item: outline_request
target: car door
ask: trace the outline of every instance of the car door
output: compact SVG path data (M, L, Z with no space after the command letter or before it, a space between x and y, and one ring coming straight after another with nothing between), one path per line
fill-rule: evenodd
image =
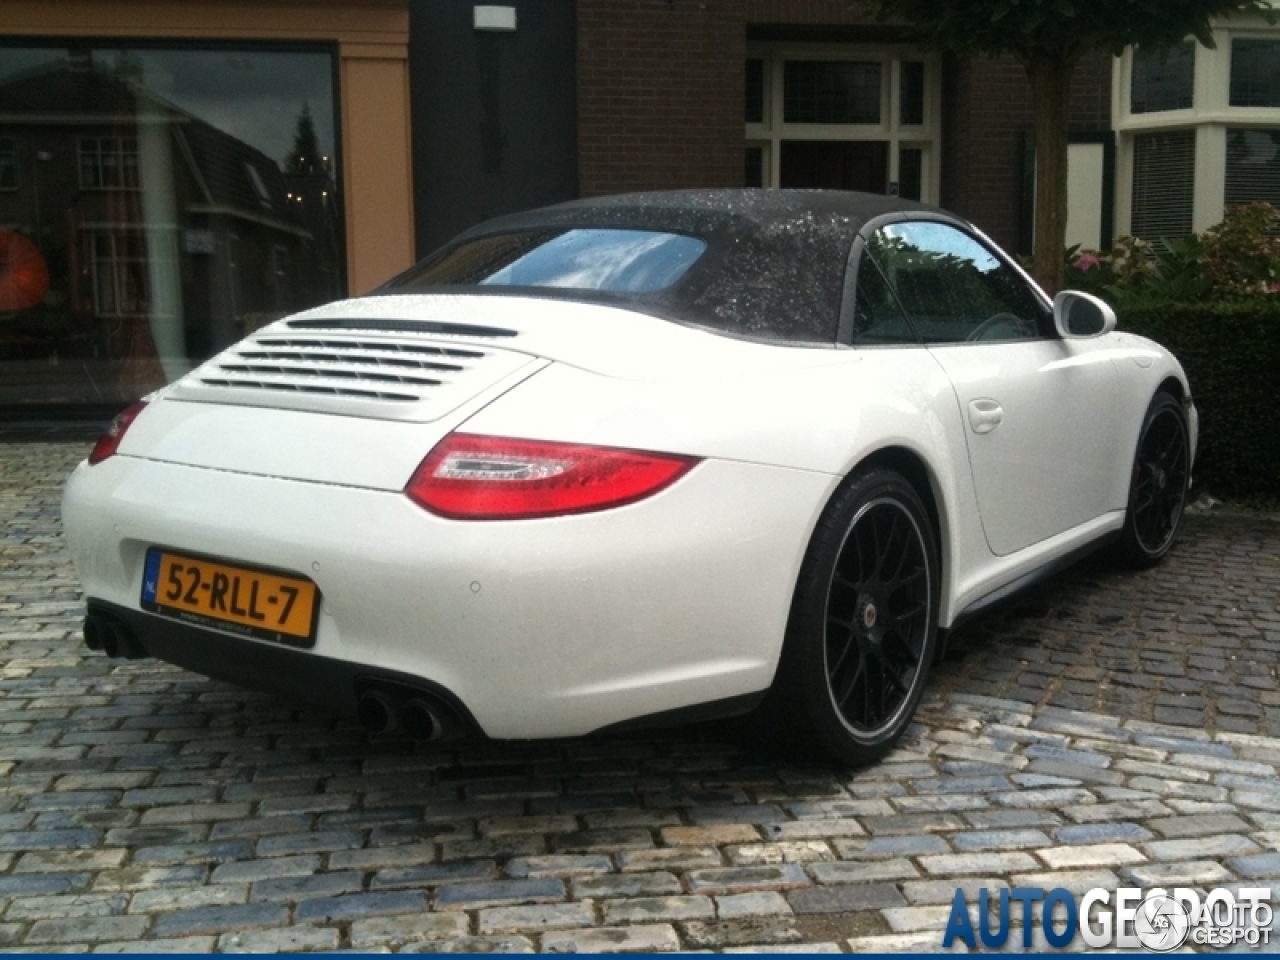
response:
M1050 307L1019 271L975 236L949 223L913 219L884 225L868 239L868 251L891 285L916 331L950 378L960 407L985 536L994 555L1008 555L1102 515L1107 510L1106 495L1113 485L1120 432L1112 419L1118 392L1117 371L1098 341L1063 340L1055 334Z

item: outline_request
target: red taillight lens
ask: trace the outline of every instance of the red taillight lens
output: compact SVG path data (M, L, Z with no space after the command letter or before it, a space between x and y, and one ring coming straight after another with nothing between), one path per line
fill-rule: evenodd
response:
M115 454L128 428L147 405L143 402L139 402L132 405L121 412L111 421L106 430L97 441L88 458L89 464L97 464Z
M452 433L438 444L420 465L406 488L407 495L425 509L448 518L474 520L504 520L555 516L601 510L631 503L656 493L680 478L699 461L695 458L601 447Z

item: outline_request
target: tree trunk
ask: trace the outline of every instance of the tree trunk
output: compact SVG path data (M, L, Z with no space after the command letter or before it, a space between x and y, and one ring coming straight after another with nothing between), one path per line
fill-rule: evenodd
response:
M1026 61L1025 66L1031 85L1035 115L1035 170L1036 176L1034 234L1032 274L1052 297L1063 287L1067 214L1068 113L1072 75L1076 58L1063 54L1058 56L1044 55Z

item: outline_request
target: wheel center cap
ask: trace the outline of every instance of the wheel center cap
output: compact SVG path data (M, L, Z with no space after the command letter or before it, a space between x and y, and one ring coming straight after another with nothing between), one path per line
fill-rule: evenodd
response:
M1153 470L1154 479L1157 489L1164 489L1167 484L1167 475L1164 470L1157 468Z
M878 612L875 603L869 600L864 603L860 616L862 623L865 629L870 630L875 626L878 618Z

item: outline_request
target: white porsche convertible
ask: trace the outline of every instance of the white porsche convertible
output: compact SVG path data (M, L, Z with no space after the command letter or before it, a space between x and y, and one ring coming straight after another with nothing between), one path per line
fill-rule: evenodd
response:
M87 596L86 644L115 657L155 656L215 677L282 690L356 711L369 730L423 737L545 738L746 711L771 695L795 739L857 764L880 756L906 728L949 628L993 602L1109 541L1136 563L1155 563L1171 548L1188 490L1198 422L1181 366L1158 344L1117 331L1104 303L1069 291L1052 300L971 225L935 209L884 197L824 192L702 191L585 200L483 223L372 294L275 321L120 416L66 485L64 527Z

